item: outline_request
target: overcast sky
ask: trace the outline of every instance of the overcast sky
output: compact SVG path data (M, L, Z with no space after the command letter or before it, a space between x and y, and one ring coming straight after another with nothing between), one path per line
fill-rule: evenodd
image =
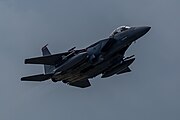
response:
M0 0L0 64L1 68L0 75L0 120L92 120L180 120L180 74L179 70L180 66L180 14L179 0L88 0ZM26 82L21 82L20 77L28 75L42 73L44 67L37 65L24 65L24 59L30 57L41 56L40 50L42 46L48 43L52 53L56 53L65 51L74 46L81 48L85 47L101 39L106 37L117 27L122 25L139 26L144 25L148 25L153 28L147 34L134 44L128 50L127 55L135 54L136 58L135 62L131 66L132 72L127 74L102 79L98 76L91 81L92 86L86 89L81 89L65 85L60 82L56 83L49 81L40 83Z

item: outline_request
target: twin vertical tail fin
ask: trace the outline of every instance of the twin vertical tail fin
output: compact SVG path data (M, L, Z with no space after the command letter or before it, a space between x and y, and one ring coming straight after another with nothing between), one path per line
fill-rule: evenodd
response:
M44 65L44 70L45 74L51 74L55 68L55 66L51 65ZM51 54L47 47L48 44L46 45L42 48L42 54L43 56L47 56L51 55Z
M37 82L45 81L51 78L53 71L55 68L55 66L51 65L44 65L44 70L45 74L39 74L30 76L24 77L21 78L21 81L39 81ZM50 51L48 50L47 45L42 48L42 52L43 56L47 56L51 55Z

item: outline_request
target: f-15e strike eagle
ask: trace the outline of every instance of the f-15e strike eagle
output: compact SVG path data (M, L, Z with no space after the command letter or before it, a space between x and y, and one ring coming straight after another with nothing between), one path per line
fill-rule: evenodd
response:
M137 27L121 26L114 30L110 35L110 36L91 45L83 49L76 50L75 47L74 47L66 52L51 55L50 51L48 50L47 45L42 48L42 52L43 56L27 59L25 59L25 64L43 64L44 66L44 74L40 74L21 78L21 81L43 81L51 79L54 82L61 81L69 85L77 87L84 88L91 86L91 85L88 79L92 78L100 74L102 74L102 78L110 77L111 76L115 74L119 75L120 74L126 73L131 71L129 67L134 61L135 60L134 55L133 55L129 57L125 57L125 53L126 51L132 43L144 35L149 31L151 27L145 26L141 27Z

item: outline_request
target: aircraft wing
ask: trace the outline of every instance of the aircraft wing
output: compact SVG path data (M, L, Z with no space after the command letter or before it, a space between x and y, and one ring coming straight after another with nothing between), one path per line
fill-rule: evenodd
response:
M91 85L88 79L83 80L70 83L69 84L69 85L77 87L84 88L91 86Z
M69 52L63 52L65 53L53 54L55 55L50 55L39 57L32 58L26 59L25 60L25 64L41 64L50 65L54 65L58 62L57 61L62 59L62 56L66 55L65 56L69 54Z

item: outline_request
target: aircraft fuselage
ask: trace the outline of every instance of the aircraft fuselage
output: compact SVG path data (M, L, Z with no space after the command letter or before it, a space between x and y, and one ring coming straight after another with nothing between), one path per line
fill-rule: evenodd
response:
M150 29L151 28L147 26L141 27L137 27L121 26L114 30L108 38L99 41L83 49L77 50L73 50L76 48L74 47L67 52L56 54L51 55L50 51L48 49L46 45L42 49L43 56L41 57L37 57L33 58L25 59L25 64L43 64L44 68L45 74L41 74L29 76L21 78L22 81L44 81L50 79L54 82L61 81L70 85L83 88L91 86L91 85L88 79L95 77L100 74L102 74L102 78L110 77L111 76L115 74L121 74L126 73L131 71L129 67L134 61L135 60L134 55L133 55L129 57L125 57L125 53L126 51L132 43L147 33Z

